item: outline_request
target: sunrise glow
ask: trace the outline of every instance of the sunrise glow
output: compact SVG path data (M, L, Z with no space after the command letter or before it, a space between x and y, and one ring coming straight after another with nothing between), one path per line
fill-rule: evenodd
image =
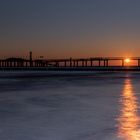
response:
M131 59L130 61L130 58L126 58L125 61L126 63L130 63Z

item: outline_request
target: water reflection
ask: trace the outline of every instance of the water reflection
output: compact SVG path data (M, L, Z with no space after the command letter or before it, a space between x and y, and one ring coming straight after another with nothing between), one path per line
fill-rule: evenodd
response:
M119 137L123 140L140 140L140 117L138 115L138 105L137 98L134 93L131 81L130 79L126 79L124 85L124 87L122 95L120 102L121 102L121 113L118 119L119 123Z

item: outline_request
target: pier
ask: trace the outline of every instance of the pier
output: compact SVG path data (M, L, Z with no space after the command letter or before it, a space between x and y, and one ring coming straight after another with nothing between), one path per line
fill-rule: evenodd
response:
M134 66L130 66L126 65L127 58L123 57L100 57L82 58L76 58L58 59L45 59L41 58L37 59L33 59L32 54L32 52L29 53L29 59L11 57L11 58L4 59L0 59L0 70L9 69L43 69L48 70L46 69L51 69L62 70L60 69L69 70L78 70L82 69L97 70L112 70L110 69L117 70L139 70L140 68L140 57L130 57L129 60L131 61L135 61L135 65ZM117 64L117 65L114 64L118 63ZM112 61L112 65L111 63Z

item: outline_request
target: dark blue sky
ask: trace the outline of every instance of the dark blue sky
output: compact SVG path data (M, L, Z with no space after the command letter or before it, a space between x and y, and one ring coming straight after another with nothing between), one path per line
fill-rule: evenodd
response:
M75 57L108 56L140 56L140 43L139 39L140 35L140 7L140 0L0 0L0 16L1 20L0 25L0 44L1 50L0 54L4 56L15 55L25 55L29 50L33 51L35 55L43 55L46 57Z

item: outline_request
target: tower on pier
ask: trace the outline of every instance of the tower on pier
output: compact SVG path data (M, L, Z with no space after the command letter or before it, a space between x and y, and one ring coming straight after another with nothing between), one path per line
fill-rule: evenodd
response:
M30 65L32 68L32 51L30 51L29 54Z

